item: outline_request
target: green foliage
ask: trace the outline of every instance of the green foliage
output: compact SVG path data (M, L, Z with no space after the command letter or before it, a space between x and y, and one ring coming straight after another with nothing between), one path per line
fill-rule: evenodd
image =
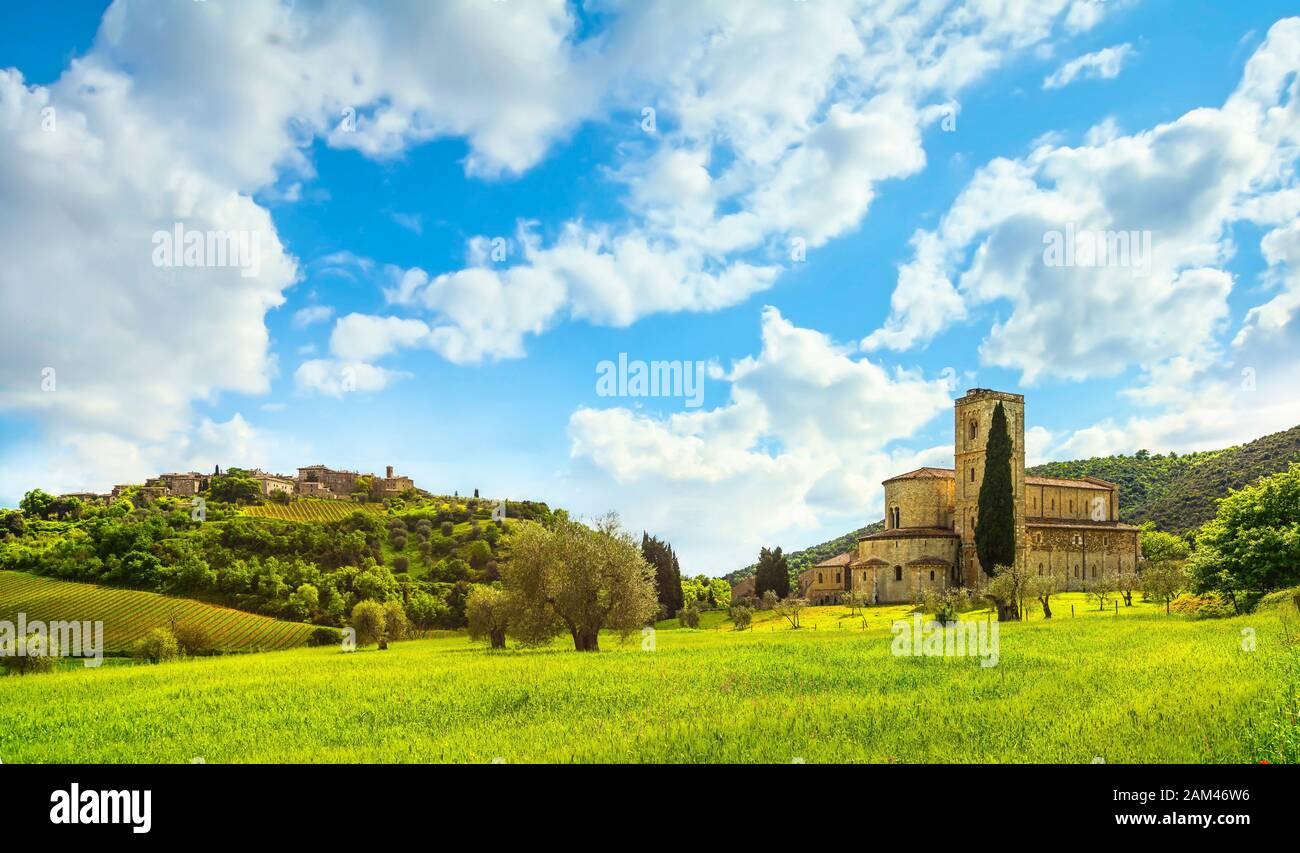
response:
M1233 597L1243 594L1255 596L1300 583L1300 464L1292 464L1287 471L1263 479L1254 485L1233 492L1219 503L1218 515L1201 529L1196 539L1196 549L1189 563L1189 573L1197 592L1217 591Z
M789 596L791 587L789 567L780 547L770 550L764 546L761 551L755 572L755 594L762 599L767 591L772 591L779 600Z
M1225 618L1235 615L1235 609L1230 601L1220 594L1211 592L1204 595L1185 593L1174 598L1170 605L1171 612L1191 616L1202 619L1215 618Z
M994 410L986 447L984 473L978 497L974 538L977 555L985 573L992 578L996 566L1014 565L1016 557L1014 493L1011 468L1012 446L1003 405L999 401Z
M825 560L843 553L856 550L858 540L861 536L877 532L885 528L882 520L814 546L785 554L789 574L795 578L804 570ZM755 574L757 567L755 563L722 576L729 584L734 585Z
M212 500L233 504L260 504L262 501L261 484L242 469L230 468L225 475L212 476L210 484L209 495Z
M175 660L181 653L181 649L177 639L170 629L162 627L152 628L144 637L137 641L133 649L134 656L142 660L152 663L160 663Z
M375 601L361 601L353 608L351 616L351 626L355 632L358 647L371 645L377 643L384 638L386 623L386 613L383 605Z
M39 488L27 492L21 500L19 506L21 510L28 518L37 519L44 519L48 517L49 509L55 498Z
M570 633L577 651L599 651L599 631L615 630L625 638L651 621L658 607L653 570L629 536L620 528L617 516L611 513L597 520L595 529L557 516L550 530L531 524L514 537L511 560L503 574L506 587L520 604L511 626L511 633L525 643L543 643L565 629Z
M733 623L735 630L740 631L745 630L751 626L753 618L753 609L746 605L742 604L737 604L730 608L729 615Z
M212 654L216 647L216 643L210 630L206 625L196 622L181 622L176 624L170 629L181 653L190 656L200 656Z
M1158 562L1168 560L1182 560L1187 558L1190 552L1190 544L1181 536L1167 532L1154 529L1153 523L1147 522L1142 527L1139 537L1140 549L1144 560L1151 562Z
M500 589L482 585L473 587L466 603L466 615L468 622L468 631L471 639L489 642L491 649L504 649L506 645L506 637L511 616L517 605L512 595Z
M19 637L0 645L0 666L7 674L19 676L51 672L57 668L57 658L49 653L48 640L36 634L26 638Z
M670 544L643 532L641 548L643 558L654 568L656 590L660 614L674 613L685 604L685 595L679 562Z
M687 628L698 628L700 623L700 613L695 600L689 600L686 605L677 612L676 617L681 626Z
M313 647L331 646L340 645L342 641L342 632L336 628L325 626L317 626L309 636L306 645Z

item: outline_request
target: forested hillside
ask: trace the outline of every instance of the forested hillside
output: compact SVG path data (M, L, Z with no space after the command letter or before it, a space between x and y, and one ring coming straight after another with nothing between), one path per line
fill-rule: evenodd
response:
M785 554L792 575L796 575L803 570L824 560L855 548L859 536L883 529L883 520L828 541L794 552ZM757 564L752 564L723 576L729 583L734 584L754 573Z

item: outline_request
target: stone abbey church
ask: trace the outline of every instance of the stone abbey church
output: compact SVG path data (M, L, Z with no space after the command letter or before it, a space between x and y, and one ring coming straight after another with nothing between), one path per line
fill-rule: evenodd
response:
M1087 580L1137 569L1139 528L1118 522L1119 497L1117 484L1091 477L1076 480L1025 476L1024 395L974 388L954 403L954 468L923 467L885 480L885 529L860 537L856 548L804 571L800 578L800 593L814 603L832 602L848 589L865 592L871 601L882 603L907 602L926 589L940 590L955 585L977 588L986 577L977 557L974 541L979 492L984 478L986 443L996 405L1002 404L1012 445L1012 481L1014 493L1017 561L1034 573L1058 575L1067 589L1081 589Z

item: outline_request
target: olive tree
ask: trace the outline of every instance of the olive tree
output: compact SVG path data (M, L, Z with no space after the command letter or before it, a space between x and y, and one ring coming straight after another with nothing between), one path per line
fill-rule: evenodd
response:
M1061 580L1057 575L1049 571L1040 575L1031 575L1028 579L1026 586L1027 594L1038 600L1043 610L1044 619L1052 618L1050 603L1051 597L1060 592Z
M513 537L511 559L501 572L507 590L515 596L518 606L509 632L523 643L540 644L567 630L577 651L599 651L599 630L614 630L627 637L650 622L659 607L653 570L630 535L621 529L617 515L610 513L596 520L594 528L559 516L551 529L529 524Z
M491 649L504 649L506 645L506 635L514 605L513 597L503 590L491 586L474 585L466 601L466 615L468 622L468 631L471 639L489 641Z
M1187 585L1188 579L1183 561L1174 558L1146 563L1139 577L1144 600L1165 602L1167 615L1170 603Z
M1022 603L1028 594L1028 585L1031 577L1026 566L1021 565L998 565L994 567L993 577L987 582L983 589L983 596L988 599L995 605L999 621L1018 621L1021 617Z

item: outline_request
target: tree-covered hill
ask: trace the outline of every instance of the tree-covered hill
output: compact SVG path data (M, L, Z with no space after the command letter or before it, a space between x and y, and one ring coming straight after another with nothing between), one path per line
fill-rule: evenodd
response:
M822 561L855 548L859 536L884 529L882 520L831 540L785 555L792 575L795 576L805 569ZM754 574L757 564L752 564L723 576L723 578L733 585L741 580Z
M1175 454L1161 455L1139 451L1131 456L1122 455L1044 464L1026 470L1031 475L1074 478L1093 475L1120 485L1120 514L1123 521L1138 524L1151 520L1160 529L1182 532L1197 528L1214 516L1217 499L1260 478L1285 470L1292 461L1300 461L1300 425L1239 446L1179 456Z

